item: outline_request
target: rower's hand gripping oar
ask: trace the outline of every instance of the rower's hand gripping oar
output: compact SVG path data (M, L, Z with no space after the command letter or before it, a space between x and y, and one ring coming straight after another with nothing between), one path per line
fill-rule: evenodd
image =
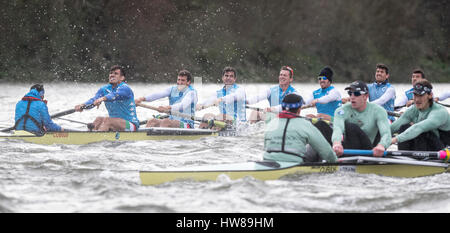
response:
M71 114L75 112L77 110L73 109L69 109L62 112L57 113L50 116L50 118L56 118ZM0 131L1 132L6 132L10 131L14 129L14 126L7 128ZM83 106L80 108L85 109L89 109L95 106L92 104L90 105Z
M225 128L227 124L225 122L214 120L207 120L197 117L187 114L180 113L176 112L171 112L168 114L184 118L207 123L211 126L215 126L221 128L221 129ZM161 112L159 108L144 104L140 103L136 103L136 106L138 106L154 110L160 112ZM168 112L164 112L162 113L166 113Z
M450 152L449 147L445 149L440 151L433 152L435 151L385 151L383 155L383 157L397 156L401 156L414 158L419 159L433 159L444 160L445 162L449 162L450 158ZM348 149L344 149L343 154L343 155L352 156L373 156L373 151L371 150L366 150Z

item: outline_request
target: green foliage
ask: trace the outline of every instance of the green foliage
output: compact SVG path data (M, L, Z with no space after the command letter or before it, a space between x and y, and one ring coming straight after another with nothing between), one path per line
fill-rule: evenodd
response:
M376 0L344 0L340 1L318 0L262 0L257 2L248 0L217 1L197 0L132 0L128 1L108 0L14 0L5 2L0 10L0 32L2 36L0 40L0 81L62 81L105 82L109 66L120 64L128 68L128 80L151 82L174 82L176 74L180 69L188 69L196 76L203 76L205 81L216 82L220 79L221 71L225 66L236 66L241 82L275 82L280 66L287 65L294 67L296 81L305 82L313 80L323 66L331 66L336 72L335 82L348 82L355 79L372 81L376 63L385 63L390 67L392 82L409 82L411 69L422 67L431 81L449 82L450 73L448 48L450 35L449 2L445 0Z

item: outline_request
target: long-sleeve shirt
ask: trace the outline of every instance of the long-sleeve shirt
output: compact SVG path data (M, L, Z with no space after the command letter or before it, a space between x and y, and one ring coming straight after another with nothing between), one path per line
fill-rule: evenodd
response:
M446 131L450 131L450 116L445 107L435 103L433 103L431 107L430 107L425 110L420 110L413 106L407 109L403 115L399 118L390 126L392 133L394 133L398 131L402 125L407 124L412 122L414 124L402 133L396 136L399 142L407 141L415 138L422 133L430 131L434 132L439 138L439 134L438 130Z
M183 98L180 102L171 105L171 111L182 112L184 108L185 109L189 108L190 107L192 103L197 103L198 101L197 92L193 91L189 91ZM174 87L169 87L160 92L154 93L153 93L145 97L145 101L149 102L171 96L172 88Z
M316 105L317 111L319 113L326 114L332 117L334 116L334 113L336 109L342 105L341 96L338 90L332 86L329 87L324 89L319 89L306 96L305 100L305 104L308 105L315 99L319 100L318 101Z
M216 91L216 94L205 100L200 104L204 106L213 105L214 101L220 98L222 100L218 106L221 114L227 114L231 116L235 119L239 121L246 121L246 109L245 105L246 99L246 93L244 87L234 84L230 86L226 86Z
M439 97L439 101L442 101L450 97L450 90L449 92L445 92L440 94L438 97Z
M352 108L351 103L346 104L337 109L334 116L333 127L332 142L341 142L345 131L345 120L355 124L359 126L363 132L365 132L371 141L373 143L378 132L380 132L381 138L379 144L383 145L386 149L390 146L391 142L391 131L389 123L387 117L387 112L380 106L370 102L368 102L366 108L362 112L356 111L358 110Z
M283 93L283 91L278 84L264 91L259 93L258 95L254 96L247 97L246 101L247 101L248 104L254 104L264 100L268 100L271 107L277 107L279 112L280 111L282 110L281 104L284 97L290 93L294 93L298 94L298 92L290 85Z
M105 106L108 112L109 117L116 118L120 118L128 121L134 124L139 129L139 121L137 117L136 110L136 106L134 100L134 94L131 88L124 82L122 82L115 87L110 84L105 85L99 89L94 97L85 102L85 105L89 105L93 103L97 99L102 97L106 97Z
M289 119L287 118L273 117L274 114L268 114L268 118L266 120L266 125L264 145L265 150L264 157L265 160L269 160L293 162L303 163L303 157L306 153L306 145L308 144L318 153L320 157L324 159L328 162L336 162L337 158L335 153L332 149L330 145L322 135L318 129L307 120L300 118L293 118Z

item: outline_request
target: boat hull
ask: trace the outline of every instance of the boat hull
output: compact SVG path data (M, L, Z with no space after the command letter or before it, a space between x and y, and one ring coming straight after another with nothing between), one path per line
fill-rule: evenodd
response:
M342 172L354 172L362 174L375 174L384 176L399 177L406 177L404 178L415 177L428 176L447 172L448 164L429 162L422 162L410 164L397 163L391 161L387 164L385 159L378 161L382 163L360 163L356 162L346 163L337 163L329 164L323 163L305 164L301 164L285 162L250 162L233 164L202 166L193 168L181 169L145 171L140 171L140 177L142 185L155 185L178 180L215 181L220 175L225 175L234 180L250 176L256 179L263 180L274 180L279 179L288 175L299 174L318 174ZM357 156L355 159L361 158Z
M21 140L32 143L41 144L86 144L104 141L130 141L153 140L197 140L205 137L226 136L227 132L223 132L210 130L190 129L153 128L142 130L135 132L91 132L73 131L53 132L49 132L41 136L37 136L25 131L17 131L11 135L0 136L0 139Z

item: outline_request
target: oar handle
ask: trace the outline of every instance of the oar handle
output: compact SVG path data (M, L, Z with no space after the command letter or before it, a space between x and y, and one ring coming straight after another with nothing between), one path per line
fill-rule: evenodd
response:
M400 117L401 115L402 114L390 111L387 111L387 113L389 116Z
M160 112L158 108L153 106L148 105L141 103L136 103L136 106L138 106L146 108Z
M421 159L427 158L444 160L448 162L450 158L450 153L449 149L444 149L446 150L436 151L437 152L429 151L401 151L403 150L397 151L385 151L383 155L384 157L389 156L400 156L411 157ZM351 155L372 156L374 151L370 150L346 149L345 149L344 150L343 154L346 155Z
M77 110L73 109L69 109L71 110L68 110L54 114L49 117L53 118L56 118L71 114L75 112ZM81 109L89 109L95 106L96 105L91 104L90 105L86 105L81 107Z

